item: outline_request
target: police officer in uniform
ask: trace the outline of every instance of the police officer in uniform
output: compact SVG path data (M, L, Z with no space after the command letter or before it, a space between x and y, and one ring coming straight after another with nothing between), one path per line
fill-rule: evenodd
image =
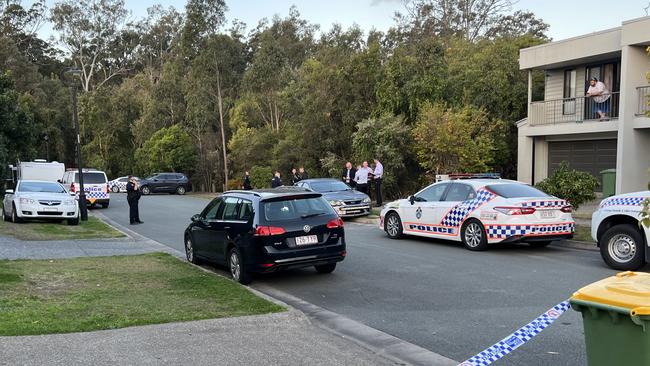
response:
M126 186L127 194L127 201L129 205L129 217L131 225L144 223L139 219L139 210L138 206L141 195L140 189L139 185L133 176L128 176L128 182Z
M279 171L276 171L271 183L272 188L276 188L282 186L283 184L281 179L281 175Z
M252 187L249 172L247 171L246 170L245 175L243 181L243 189L246 190L252 190Z

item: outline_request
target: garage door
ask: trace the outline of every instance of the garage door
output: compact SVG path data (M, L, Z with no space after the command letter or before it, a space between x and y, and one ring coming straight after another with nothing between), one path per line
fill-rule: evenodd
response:
M616 155L617 143L615 139L609 140L591 140L583 141L549 142L549 175L553 173L559 166L562 161L568 161L571 168L582 171L586 171L593 175L601 181L600 171L616 167ZM599 186L598 190L602 189Z

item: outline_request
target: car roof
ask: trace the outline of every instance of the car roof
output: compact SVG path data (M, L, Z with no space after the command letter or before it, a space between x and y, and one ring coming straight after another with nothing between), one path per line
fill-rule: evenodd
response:
M18 180L18 182L33 183L50 183L61 184L58 182L49 181L43 180L24 180L20 179L22 180Z
M448 180L437 183L451 182L466 183L478 188L488 185L511 184L519 184L526 185L526 183L521 182L513 180L503 179L454 179L452 180Z
M317 193L305 188L300 187L286 186L280 186L282 187L268 189L240 190L233 190L225 192L224 191L224 195L236 195L241 196L250 195L258 197L262 200L264 200L285 197L289 197L298 195L302 195L306 194L315 196L321 196L321 194Z
M339 180L334 178L312 178L308 179L302 180L300 182L312 183L313 182L321 182L334 181L339 182Z

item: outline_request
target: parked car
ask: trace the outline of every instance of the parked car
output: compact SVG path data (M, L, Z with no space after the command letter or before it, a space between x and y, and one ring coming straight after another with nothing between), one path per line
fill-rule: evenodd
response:
M645 199L650 199L650 191L639 192L617 195L602 200L598 209L593 213L591 231L592 237L598 244L602 258L609 267L619 270L634 270L643 267L646 263L650 263L650 228L642 228L639 224L639 216Z
M87 203L92 206L99 204L104 208L108 208L110 203L110 198L108 180L105 172L93 169L83 169L83 177L84 189ZM65 173L62 179L62 183L69 192L74 193L78 199L80 190L79 175L78 169L68 169Z
M140 181L140 187L142 194L147 195L154 193L166 193L183 195L187 192L192 192L192 187L191 183L184 173L154 173L154 174Z
M315 178L301 181L295 184L296 186L306 188L319 193L323 194L324 197L341 217L351 217L362 216L370 214L371 210L370 206L371 200L369 196L350 187L346 184L336 179L328 178Z
M108 183L110 191L114 193L122 193L126 192L126 185L128 182L128 176L123 176L110 181ZM140 178L136 177L134 177L138 183L139 181L140 183Z
M392 238L396 239L405 234L461 241L467 249L475 251L486 250L490 243L526 242L533 246L539 247L549 245L552 241L572 238L575 225L571 214L572 208L566 201L549 195L526 184L516 181L496 179L465 179L435 183L408 198L390 203L382 211L380 217L380 227Z
M77 201L60 183L34 180L19 180L16 185L15 190L6 190L3 202L2 215L3 221L10 221L17 223L30 219L35 219L56 220L60 221L67 220L68 225L77 225L79 222L79 214Z
M251 283L251 272L263 273L277 271L282 269L314 266L319 273L330 273L335 270L337 262L342 261L346 255L345 234L342 221L321 194L291 187L282 187L277 189L245 191L229 191L211 201L200 214L194 215L184 234L186 256L188 261L195 263L205 260L228 266L234 280L244 284Z

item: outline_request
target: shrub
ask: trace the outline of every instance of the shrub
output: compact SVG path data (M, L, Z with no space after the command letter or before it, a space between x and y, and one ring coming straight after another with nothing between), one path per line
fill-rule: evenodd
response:
M242 179L230 179L228 182L227 190L237 190L242 189L243 181Z
M589 173L570 169L568 162L563 161L560 166L551 176L540 182L535 186L539 189L547 193L566 200L576 209L585 202L592 200L596 198L594 191L599 184L597 179Z
M271 167L265 166L255 166L250 170L251 184L254 188L270 188L271 184L271 181L273 177L273 171Z

